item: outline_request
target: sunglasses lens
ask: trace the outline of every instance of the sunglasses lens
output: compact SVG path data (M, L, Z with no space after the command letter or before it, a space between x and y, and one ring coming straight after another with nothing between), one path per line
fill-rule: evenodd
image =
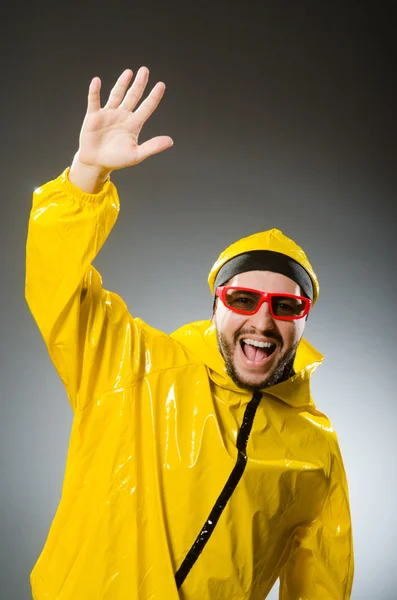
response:
M254 312L258 305L259 301L261 297L260 294L243 290L235 289L230 289L226 291L225 299L226 303L229 308L233 310L239 310L247 312Z
M303 299L295 298L288 297L279 295L281 296L272 296L272 308L275 316L282 317L299 318L304 314L306 307L307 302Z

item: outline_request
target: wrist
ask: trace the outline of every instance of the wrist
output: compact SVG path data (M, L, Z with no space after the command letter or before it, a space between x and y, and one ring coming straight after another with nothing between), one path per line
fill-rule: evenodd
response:
M110 174L112 171L91 165L86 164L80 161L78 152L77 151L72 163L69 174L69 179L71 183L82 190L87 193L94 194L99 193Z

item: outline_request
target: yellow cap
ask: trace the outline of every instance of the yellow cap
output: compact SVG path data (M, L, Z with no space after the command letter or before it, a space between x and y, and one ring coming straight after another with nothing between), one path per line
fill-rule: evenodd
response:
M232 244L222 252L209 273L208 282L212 296L214 293L214 285L217 274L223 265L231 259L243 253L252 251L263 250L268 250L283 254L293 259L301 265L308 272L313 284L313 305L319 296L319 285L317 277L303 250L292 240L286 236L279 229L272 229L266 231L257 233L241 239Z

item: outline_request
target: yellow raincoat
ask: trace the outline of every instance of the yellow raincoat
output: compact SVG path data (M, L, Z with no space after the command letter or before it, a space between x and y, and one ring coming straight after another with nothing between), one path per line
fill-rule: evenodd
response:
M34 600L263 600L279 576L281 600L344 600L350 597L353 574L352 538L347 485L337 437L328 418L317 410L310 396L309 377L323 357L303 339L298 347L294 377L254 395L238 388L226 374L211 320L187 325L170 336L154 329L131 315L121 297L103 289L101 277L91 264L112 229L118 215L119 203L115 187L109 180L98 195L85 194L69 182L67 169L60 177L35 191L28 235L26 297L72 405L74 416L61 500L44 548L30 576ZM302 251L275 229L269 237L269 249L276 250L282 242L289 254L310 270ZM209 283L213 282L219 263L210 274ZM241 246L230 252L241 253Z

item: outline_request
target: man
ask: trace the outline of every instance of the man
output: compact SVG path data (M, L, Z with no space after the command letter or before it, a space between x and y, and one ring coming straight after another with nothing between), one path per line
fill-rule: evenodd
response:
M139 130L161 100L165 86L160 82L136 110L148 81L148 69L141 68L129 90L132 72L126 69L115 85L104 108L100 108L100 80L94 77L89 88L88 108L80 136L80 146L72 165L61 176L35 191L27 245L26 297L75 411L61 500L44 549L31 575L34 600L176 600L264 599L279 576L281 599L340 600L350 598L353 574L352 539L347 484L336 435L327 417L316 409L310 395L309 378L323 358L302 337L307 316L319 293L318 281L302 249L276 229L241 239L222 253L208 276L214 299L213 319L187 325L170 336L153 329L139 319L132 318L121 298L103 289L101 277L91 264L115 224L119 208L117 193L108 176L111 171L135 164L173 145L166 135L138 144Z

